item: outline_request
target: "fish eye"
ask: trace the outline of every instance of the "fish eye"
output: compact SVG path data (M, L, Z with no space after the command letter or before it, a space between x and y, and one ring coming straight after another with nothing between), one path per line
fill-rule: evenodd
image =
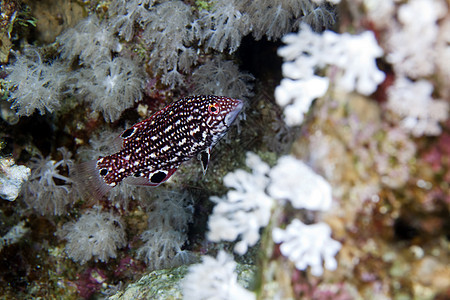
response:
M216 104L210 104L208 108L209 113L216 114L218 114L220 112L220 108L219 104L215 103Z

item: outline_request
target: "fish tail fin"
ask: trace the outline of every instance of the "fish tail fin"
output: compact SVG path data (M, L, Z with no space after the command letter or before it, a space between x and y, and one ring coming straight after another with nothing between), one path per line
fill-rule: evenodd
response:
M76 165L74 175L75 180L79 186L79 189L82 193L84 197L88 199L88 198L94 196L95 200L100 200L113 188L107 184L100 175L99 171L97 167L97 162L98 161L94 160L81 163Z

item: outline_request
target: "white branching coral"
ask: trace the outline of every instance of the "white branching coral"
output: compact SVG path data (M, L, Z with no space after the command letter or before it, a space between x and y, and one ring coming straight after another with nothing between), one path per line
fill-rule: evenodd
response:
M329 85L329 79L314 75L315 68L322 65L323 57L322 59L323 51L320 36L316 34L307 26L303 26L298 34L288 34L281 39L287 45L279 49L277 54L284 58L285 62L282 66L282 70L285 77L280 84L275 90L275 97L278 104L284 108L285 121L289 126L293 126L303 124L304 116L308 111L312 102L317 98L325 95Z
M337 267L335 256L341 247L341 244L331 238L331 228L325 223L320 223L308 225L303 224L300 220L294 219L285 229L275 228L272 232L274 243L281 243L280 248L281 253L295 263L296 268L300 270L305 270L309 265L311 268L311 274L315 276L321 276L323 272L322 260L327 270L335 270Z
M231 256L222 250L218 253L217 258L215 258L208 256L203 257L203 262L200 264L194 265L189 268L189 273L185 278L183 284L183 299L189 300L193 299L204 300L210 299L223 300L232 300L236 299L247 300L252 300L256 299L255 294L247 290L238 284L237 274L235 273L236 263Z
M278 55L282 57L285 61L282 66L283 75L290 78L295 79L309 78L313 75L316 67L322 67L326 58L322 57L324 55L323 44L319 34L314 33L307 25L302 25L298 33L297 34L291 33L284 36L282 40L286 45L278 49Z
M272 197L279 200L286 199L290 201L293 207L298 209L319 210L325 211L330 209L332 200L332 192L330 184L324 178L317 174L310 168L301 161L292 156L284 156L278 159L277 165L272 168L269 174L271 180L267 190Z
M356 91L361 94L365 95L369 95L375 91L377 87L385 78L385 74L377 68L376 62L376 58L383 56L383 50L378 44L372 31L367 31L357 35L351 35L347 33L339 34L330 31L326 31L322 36L325 52L322 57L325 59L323 63L329 65L338 67L341 73L336 82L337 87L342 89L347 92Z
M241 255L247 252L248 247L255 245L259 238L259 232L260 228L267 226L270 220L271 210L276 203L283 204L285 200L289 200L295 208L304 208L314 210L328 210L331 206L331 187L322 177L316 174L302 162L291 156L281 157L272 169L255 154L248 152L246 161L247 165L252 171L250 173L240 169L226 175L224 179L224 184L231 189L224 198L212 197L211 200L217 202L209 221L209 228L208 239L212 241L233 241L239 239L235 246L234 251ZM325 223L306 225L295 218L284 230L276 227L272 232L274 243L282 243L280 247L281 253L293 261L299 270L305 270L309 265L313 275L318 276L323 273L322 261L325 261L325 268L332 270L336 269L337 263L334 257L341 247L340 243L331 238L331 228Z
M400 126L410 132L415 136L430 135L440 135L441 129L439 122L445 121L448 117L448 113L449 107L448 103L442 100L436 100L432 98L433 86L428 80L421 80L414 82L406 78L402 77L396 79L395 84L388 89L388 109L392 111L401 117Z
M447 12L447 6L444 1L438 0L412 0L400 6L397 12L399 23L390 27L387 45L389 52L386 59L393 64L397 76L407 76L411 78L418 78L430 75L434 72L436 65L437 53L435 51L439 33L439 27L437 23Z
M297 34L289 34L282 38L287 45L279 49L278 54L284 58L285 62L281 68L285 77L275 91L275 97L278 104L284 108L285 120L289 126L300 125L313 100L325 95L330 82L328 78L315 75L316 71L327 66L334 66L333 83L337 89L341 89L348 92L355 91L365 95L373 93L377 87L385 78L385 74L376 67L376 58L381 56L383 52L376 42L373 32L365 32L359 35L350 35L346 33L340 35L330 31L326 31L321 35L314 33L308 26L303 25Z
M19 166L14 164L14 159L10 157L6 158L0 158L0 197L6 200L10 201L14 201L17 197L20 191L22 184L27 180L30 175L31 171L29 167L23 166Z
M293 80L288 78L283 79L275 91L275 97L278 104L284 108L284 112L285 122L290 126L294 126L303 123L304 116L308 111L313 101L318 98L324 95L327 91L329 82L327 78L323 78L318 76L313 76L306 79Z
M330 185L320 176L316 174L308 167L292 156L285 156L280 158L276 166L271 169L256 154L249 152L246 160L247 166L251 169L251 173L240 169L228 174L224 178L224 185L231 188L225 197L211 197L211 200L217 203L208 222L209 228L208 239L212 241L234 241L239 239L235 246L234 251L241 255L247 252L248 248L256 244L260 238L259 229L268 225L270 219L272 207L277 203L275 199L282 205L287 200L291 202L294 208L303 208L313 210L326 210L330 208L332 199Z
M248 152L247 155L247 165L252 169L251 173L239 169L234 172L227 174L224 178L224 184L233 189L228 192L226 196L222 198L216 197L211 197L211 200L217 203L210 218L208 223L209 227L208 239L212 241L234 241L239 238L240 240L235 246L235 252L242 254L246 253L249 246L255 245L258 241L260 236L259 233L260 228L267 226L270 219L271 209L274 203L273 199L267 195L264 191L269 181L267 174L270 168L256 154Z
M105 262L112 258L116 258L116 250L126 245L125 229L123 223L119 217L109 212L102 212L95 208L90 210L85 211L76 222L72 221L65 224L56 233L59 237L68 240L64 251L75 261L83 264L93 258Z
M377 0L363 0L365 10L366 10L368 18L370 19L377 28L383 28L390 25L392 23L392 19L395 11L395 7L394 0L379 1Z

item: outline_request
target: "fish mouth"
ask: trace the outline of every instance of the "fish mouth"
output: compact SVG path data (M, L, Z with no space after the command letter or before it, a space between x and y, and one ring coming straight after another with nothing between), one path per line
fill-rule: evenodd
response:
M226 116L224 122L227 127L229 127L233 122L241 111L244 105L244 103L242 100L236 99L232 99L236 101L236 105Z

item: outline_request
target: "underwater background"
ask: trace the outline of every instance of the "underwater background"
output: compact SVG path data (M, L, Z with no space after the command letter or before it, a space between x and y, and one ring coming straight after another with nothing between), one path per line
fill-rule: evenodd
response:
M450 120L450 0L184 0L74 1L65 0L1 0L0 41L0 299L450 299ZM197 158L184 163L168 181L155 188L121 183L98 200L88 185L80 184L73 172L79 163L114 153L115 139L127 128L147 118L175 100L192 95L221 95L244 100L244 108L224 138L213 148L206 174Z

